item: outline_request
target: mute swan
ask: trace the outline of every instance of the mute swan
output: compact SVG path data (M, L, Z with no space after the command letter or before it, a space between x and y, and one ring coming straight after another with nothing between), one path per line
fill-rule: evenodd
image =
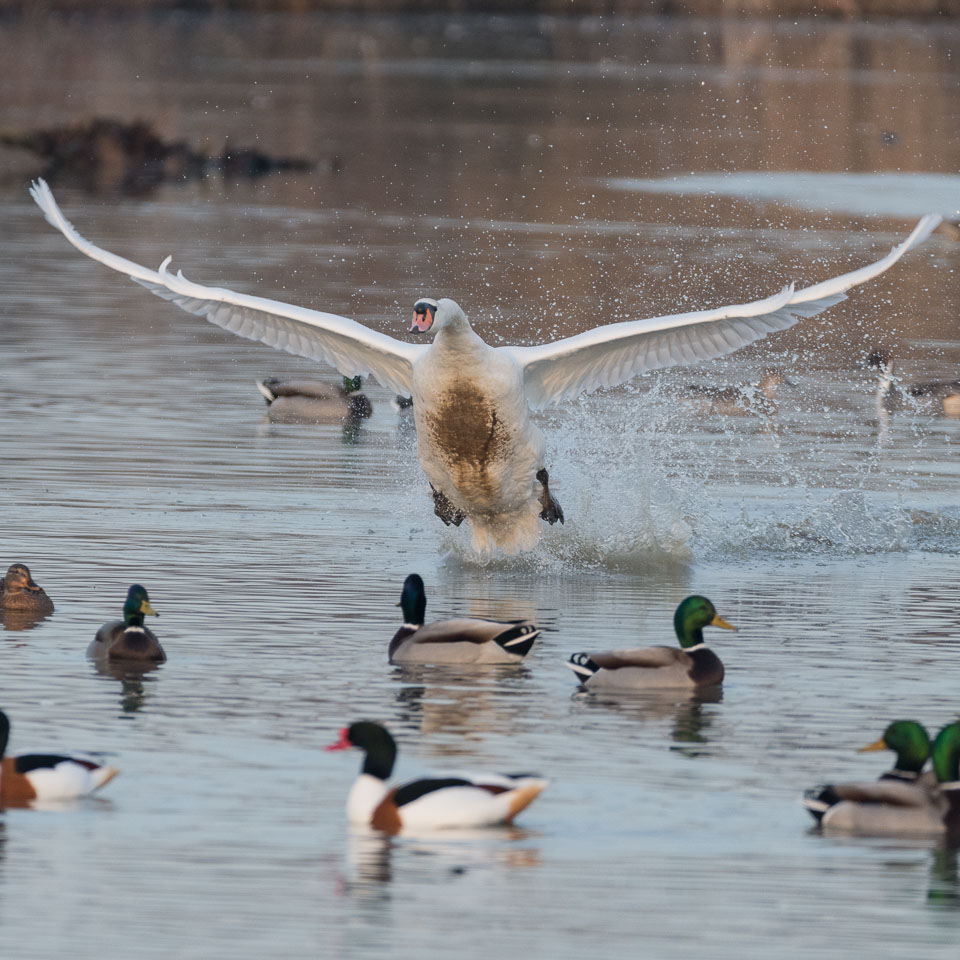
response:
M436 513L448 524L471 520L475 549L515 552L532 547L540 537L538 518L563 522L563 512L549 489L542 434L533 422L530 411L595 389L620 384L646 371L726 355L775 331L783 330L845 299L845 291L882 273L928 236L942 219L934 214L923 217L906 240L878 262L799 291L791 285L768 298L750 303L640 320L608 324L555 342L534 346L489 346L473 331L461 307L451 299L422 298L416 302L411 333L434 333L432 346L402 342L343 317L220 288L200 285L168 271L170 256L154 271L104 250L81 237L59 209L47 184L41 179L29 189L46 217L80 252L134 279L153 293L232 332L291 353L331 364L344 376L371 375L391 391L413 397L420 463L433 489Z

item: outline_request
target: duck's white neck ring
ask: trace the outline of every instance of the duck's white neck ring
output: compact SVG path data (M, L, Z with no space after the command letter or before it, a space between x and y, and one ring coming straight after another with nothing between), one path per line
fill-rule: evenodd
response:
M413 631L419 630L422 624L413 624L404 622L401 628Z
M698 650L707 648L707 644L705 642L701 642L691 646L683 648L684 652L689 653Z

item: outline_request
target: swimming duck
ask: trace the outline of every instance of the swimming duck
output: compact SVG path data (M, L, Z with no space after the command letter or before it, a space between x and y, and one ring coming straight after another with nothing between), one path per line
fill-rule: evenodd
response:
M895 767L876 781L852 782L819 786L806 792L802 803L825 830L871 835L939 834L948 829L948 820L960 797L957 770L960 741L948 727L956 727L960 732L960 724L949 725L941 731L931 750L927 731L916 721L896 721L889 725L880 739L861 750L893 749L897 755ZM933 755L935 781L920 773L928 754Z
M43 589L35 583L27 566L21 563L14 563L8 569L4 578L0 583L0 608L6 611L13 611L38 617L47 616L54 611L53 603Z
M394 739L384 727L374 722L358 721L341 730L339 740L325 748L330 751L355 747L366 753L361 771L348 796L347 814L350 824L372 827L390 834L404 832L481 827L508 824L539 795L548 784L547 780L527 774L507 775L492 774L475 776L459 774L414 780L394 787L387 784L395 763L397 748Z
M642 690L665 687L703 687L723 683L724 667L718 656L706 646L702 633L703 627L714 626L730 630L738 629L719 617L711 601L702 596L694 595L687 598L677 607L674 617L674 628L681 648L662 646L597 653L578 652L572 655L566 665L576 673L579 683L588 690Z
M99 659L152 662L159 663L166 661L166 655L155 634L144 626L144 615L159 616L150 604L146 588L134 583L129 589L123 608L124 619L110 622L101 627L87 649L87 656Z
M117 775L118 769L88 759L49 754L5 756L10 730L10 723L6 714L0 710L0 804L5 805L21 803L34 800L65 800L88 794L100 788Z
M267 403L270 420L291 423L323 423L361 420L371 417L372 409L370 401L361 391L362 377L343 377L343 386L334 386L320 381L267 379L257 382L257 386Z
M745 416L750 414L771 416L777 413L776 391L784 382L783 373L777 370L770 369L763 372L759 385L739 387L740 386L716 387L699 384L688 384L685 389L688 400L695 404L699 412L727 416Z
M960 380L948 381L930 381L907 384L902 383L894 374L894 362L888 351L880 350L870 354L867 360L867 365L880 371L876 396L878 406L888 411L900 410L906 407L911 409L929 412L942 412L945 416L956 417L960 416Z
M595 389L623 383L646 371L722 356L824 310L845 299L845 291L882 273L929 235L942 218L932 215L924 216L906 240L876 263L798 291L792 285L768 298L750 303L633 321L610 323L558 341L536 346L489 346L474 332L462 308L453 299L422 297L415 302L410 332L435 336L430 346L402 342L344 317L214 287L207 287L168 272L169 256L156 272L97 247L80 236L59 209L47 184L39 179L30 191L48 221L82 253L136 280L158 296L235 333L299 355L333 364L345 377L368 373L397 395L412 396L420 464L432 488L435 514L448 525L470 520L475 550L515 552L533 547L540 538L539 519L551 524L564 521L563 511L550 489L543 436L530 411Z
M475 618L464 618L440 621L424 626L426 602L424 583L420 575L412 574L405 579L399 604L403 610L404 623L391 640L388 651L389 662L399 663L432 663L485 664L518 662L529 652L541 631L529 620L500 621Z

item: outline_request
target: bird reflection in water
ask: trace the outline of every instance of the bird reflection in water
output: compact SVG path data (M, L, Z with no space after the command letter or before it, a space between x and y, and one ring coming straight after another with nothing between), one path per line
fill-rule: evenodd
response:
M958 853L957 838L954 841L935 848L932 852L930 887L927 896L928 903L939 908L955 910L960 909L960 877L958 877Z
M4 630L11 632L20 632L33 629L49 618L49 614L39 614L33 611L27 610L5 609L0 606L0 623Z
M571 698L582 706L590 708L612 709L637 721L647 722L653 720L672 718L671 750L692 758L709 755L711 752L707 746L712 740L707 734L714 721L714 711L704 710L704 705L720 703L723 698L723 687L715 686L697 690L675 689L650 690L612 695L608 693L600 694L580 690Z
M431 744L435 755L460 757L470 750L464 747L464 741L475 741L490 733L507 731L516 725L517 719L514 695L518 687L526 684L530 677L529 669L520 662L514 664L472 664L467 678L461 665L427 665L415 664L395 666L393 677L404 684L394 698L399 710L393 715L400 724L421 734L440 733L445 739Z
M97 660L92 661L95 671L102 676L119 680L121 684L120 704L123 714L132 714L141 709L147 698L146 685L156 682L156 677L146 678L146 675L158 669L162 665L158 663Z
M345 871L340 884L341 894L369 904L382 903L390 898L389 886L395 880L416 882L419 874L427 875L423 879L434 882L441 877L450 882L479 868L532 869L541 865L539 848L533 843L538 836L537 832L513 826L495 828L443 830L408 836L392 837L374 830L350 828L345 855Z

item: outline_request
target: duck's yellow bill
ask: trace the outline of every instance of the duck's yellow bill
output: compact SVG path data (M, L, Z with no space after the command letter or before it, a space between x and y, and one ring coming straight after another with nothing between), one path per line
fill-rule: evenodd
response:
M156 612L152 607L148 601L142 601L140 607L140 612L143 614L147 614L157 616L159 615Z
M888 749L887 745L882 737L881 739L859 749L857 752L868 752L879 751Z
M725 629L736 631L739 629L726 621L718 615L715 615L713 619L709 622L711 626L719 627Z

